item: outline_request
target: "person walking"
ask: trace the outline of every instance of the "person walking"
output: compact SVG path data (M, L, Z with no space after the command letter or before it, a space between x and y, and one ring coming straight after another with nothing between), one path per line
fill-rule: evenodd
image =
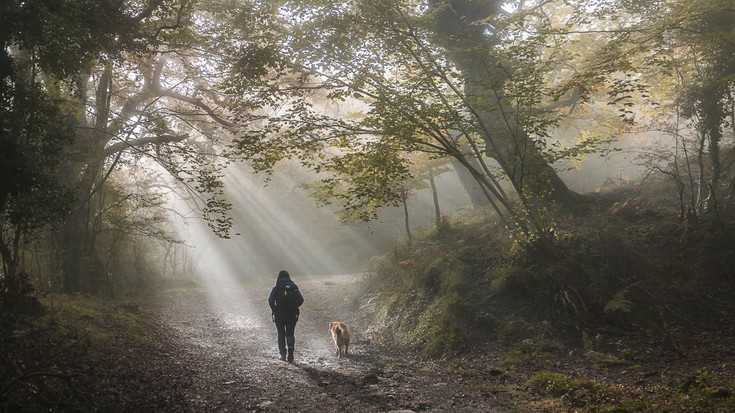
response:
M273 321L276 325L278 336L278 346L281 360L293 362L294 358L295 332L295 327L299 317L300 312L299 307L303 304L304 299L297 286L291 279L287 271L283 270L279 272L276 284L272 289L269 297L268 302L272 311L272 317Z

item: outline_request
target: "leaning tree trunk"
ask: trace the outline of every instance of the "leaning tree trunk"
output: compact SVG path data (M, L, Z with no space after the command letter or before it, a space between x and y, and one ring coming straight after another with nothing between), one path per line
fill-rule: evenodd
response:
M487 206L491 204L480 187L477 181L470 171L466 168L460 162L455 160L452 164L459 180L462 186L469 197L472 205L475 207ZM482 168L474 158L468 158L468 161L474 166L477 171L482 170Z
M564 202L569 199L570 191L558 174L544 158L540 150L519 124L514 121L514 113L503 93L504 86L510 76L497 60L493 60L492 48L498 42L487 34L487 25L480 22L494 14L500 14L503 1L493 0L476 1L468 0L433 0L432 5L436 14L434 29L442 46L447 50L448 56L460 70L465 80L465 97L477 124L477 131L484 141L487 154L498 162L522 200L530 199L537 203L543 195L557 202Z

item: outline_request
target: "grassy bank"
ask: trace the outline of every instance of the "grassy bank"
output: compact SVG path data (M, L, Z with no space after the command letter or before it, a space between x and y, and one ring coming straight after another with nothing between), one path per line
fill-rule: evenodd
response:
M50 294L37 296L30 294L13 297L13 303L4 302L0 346L2 361L0 367L0 411L86 411L97 402L97 392L115 392L115 374L125 373L127 359L134 359L137 353L149 348L155 332L155 323L140 309L146 299L142 297L119 300L83 295Z
M372 275L367 278L362 308L373 317L373 334L388 343L409 346L434 357L451 357L495 351L499 356L491 365L512 383L526 387L537 400L526 406L537 411L732 411L735 406L734 348L735 324L732 319L735 305L731 298L735 290L735 240L733 228L685 225L674 216L653 208L641 208L629 214L616 214L612 208L617 199L611 195L591 198L587 207L573 215L560 217L552 249L540 251L514 243L506 230L488 220L481 212L470 212L454 217L441 234L429 231L376 263ZM469 365L465 371L479 369Z

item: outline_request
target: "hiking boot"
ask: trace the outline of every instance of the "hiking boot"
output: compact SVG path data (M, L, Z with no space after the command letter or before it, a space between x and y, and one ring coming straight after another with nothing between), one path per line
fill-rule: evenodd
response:
M289 348L288 349L288 362L292 362L294 361L294 357L293 353L294 349L291 347Z
M286 354L284 353L285 354L281 354L279 359L282 361L286 361Z

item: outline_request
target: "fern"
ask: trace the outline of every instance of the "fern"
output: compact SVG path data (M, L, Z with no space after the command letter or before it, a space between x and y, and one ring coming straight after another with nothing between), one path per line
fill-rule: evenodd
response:
M633 308L633 302L625 298L627 291L623 290L615 294L615 296L609 301L608 301L603 310L605 314L609 314L617 312L630 313Z

